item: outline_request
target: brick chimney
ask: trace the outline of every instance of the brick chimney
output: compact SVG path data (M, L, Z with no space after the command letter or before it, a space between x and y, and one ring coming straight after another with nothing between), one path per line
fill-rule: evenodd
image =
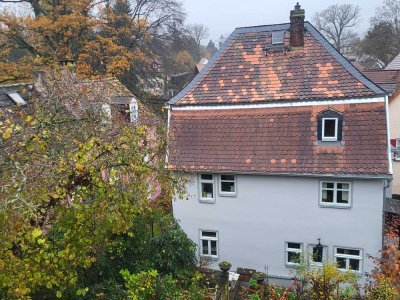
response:
M290 46L293 47L303 47L304 45L304 26L305 10L300 7L299 3L296 4L294 10L291 10L290 15Z

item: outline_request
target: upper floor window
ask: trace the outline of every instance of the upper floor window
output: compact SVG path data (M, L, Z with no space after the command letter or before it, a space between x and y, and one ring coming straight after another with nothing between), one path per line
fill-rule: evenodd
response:
M318 116L318 140L322 141L331 142L342 141L342 129L343 119L342 115L338 112L334 110L329 109L320 113Z
M205 173L199 175L200 195L200 201L205 202L211 202L211 203L215 202L214 187L214 175L212 174L205 174Z
M235 196L236 194L236 177L235 175L221 174L219 177L219 192L221 196Z
M320 192L320 205L324 206L343 207L350 207L351 203L351 184L348 182L337 182L321 181Z

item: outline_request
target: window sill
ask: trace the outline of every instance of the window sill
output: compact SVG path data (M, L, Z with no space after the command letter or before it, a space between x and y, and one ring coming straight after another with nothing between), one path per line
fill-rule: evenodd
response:
M326 203L321 203L320 201L319 206L322 208L332 208L343 209L347 209L351 208L351 204L341 205L343 204L333 204L335 203L330 204Z
M285 264L287 268L298 268L302 265L301 264L297 263L290 263L286 262Z
M224 197L236 197L236 191L235 193L221 192L220 191L219 196Z
M324 140L320 140L316 142L316 145L321 146L334 146L339 147L344 145L344 142L342 141L330 141Z
M217 256L201 255L200 254L200 259L210 260L214 261L218 261L219 259L219 257Z
M199 199L199 202L202 203L211 204L215 204L216 200L215 202L215 199Z

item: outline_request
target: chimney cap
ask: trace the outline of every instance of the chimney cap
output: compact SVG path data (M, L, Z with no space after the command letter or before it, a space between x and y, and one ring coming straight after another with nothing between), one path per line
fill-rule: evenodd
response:
M303 9L301 9L301 7L299 3L298 1L294 8L294 10L291 10L290 15L292 17L304 17L305 15L305 10Z

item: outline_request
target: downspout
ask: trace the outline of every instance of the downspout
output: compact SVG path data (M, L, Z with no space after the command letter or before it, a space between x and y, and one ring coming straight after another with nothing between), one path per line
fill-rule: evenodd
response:
M387 151L389 166L389 174L393 175L393 162L391 156L391 147L390 140L391 136L390 129L390 121L389 106L389 102L388 95L385 95L385 108L386 112L387 140ZM385 216L386 192L387 190L390 186L393 179L385 179L384 184L385 182L383 189L383 200L382 221L382 250L384 246L385 222Z
M385 212L385 208L386 196L386 192L387 188L389 188L393 179L386 179L384 180L383 195L383 201L382 218L382 242L381 240L382 246L382 250L384 246L385 224L385 216L386 218Z
M387 148L389 167L389 174L393 175L393 163L391 157L391 148L390 139L391 135L390 130L390 123L389 106L388 101L389 103L388 97L386 94L385 99L385 105L386 115L387 139Z

